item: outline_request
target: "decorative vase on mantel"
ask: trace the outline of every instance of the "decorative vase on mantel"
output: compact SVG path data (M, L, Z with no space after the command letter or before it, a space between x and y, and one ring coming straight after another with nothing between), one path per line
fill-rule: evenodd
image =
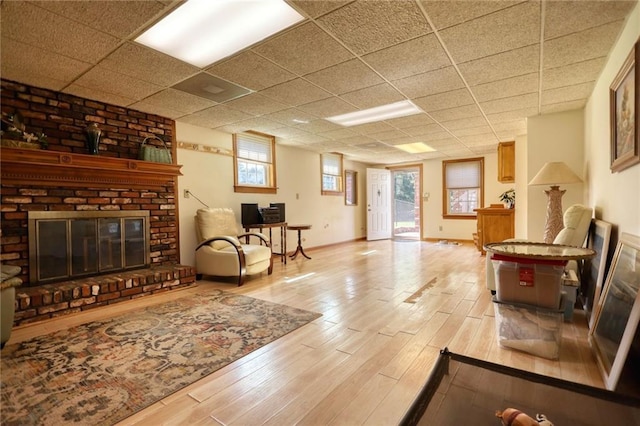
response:
M97 123L90 123L85 129L86 140L88 149L90 154L94 155L98 155L98 151L99 147L100 139L102 132L100 128L98 127Z

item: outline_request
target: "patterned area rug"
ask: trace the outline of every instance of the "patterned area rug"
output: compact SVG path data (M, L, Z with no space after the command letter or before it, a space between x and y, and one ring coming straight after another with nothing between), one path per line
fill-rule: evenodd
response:
M1 425L46 425L75 424L108 425L123 419L197 380L317 318L319 314L217 290L203 295L183 298L103 321L89 323L8 346L1 351Z

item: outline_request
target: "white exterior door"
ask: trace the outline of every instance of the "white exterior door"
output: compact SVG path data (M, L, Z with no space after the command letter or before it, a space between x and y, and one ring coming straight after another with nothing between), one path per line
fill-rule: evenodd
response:
M391 200L391 171L384 169L368 169L367 170L367 240L389 239L392 235Z

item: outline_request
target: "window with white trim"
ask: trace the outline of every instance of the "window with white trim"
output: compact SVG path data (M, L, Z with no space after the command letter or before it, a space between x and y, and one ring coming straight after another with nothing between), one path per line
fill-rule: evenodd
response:
M321 154L322 182L322 195L343 195L343 159L342 154L332 153Z
M256 132L250 131L248 132L238 133L233 135L234 154L234 186L235 192L256 193L276 193L275 156L275 137Z
M452 218L475 218L476 216L474 209L480 208L483 204L484 158L470 158L472 159L452 160L446 160L442 162L443 168L443 217Z

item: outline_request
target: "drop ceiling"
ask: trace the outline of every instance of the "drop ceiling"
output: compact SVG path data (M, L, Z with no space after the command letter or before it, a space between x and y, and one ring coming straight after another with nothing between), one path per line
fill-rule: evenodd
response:
M629 14L638 1L428 1L406 0L376 1L288 1L306 20L217 63L198 68L135 43L134 39L151 25L180 5L178 1L3 1L1 5L1 78L168 117L177 121L231 133L253 130L275 135L278 143L319 152L340 152L349 158L371 164L391 164L438 158L453 158L494 152L498 143L526 133L526 117L583 108ZM344 128L323 118L408 99L424 111L418 115ZM249 90L245 95L221 102L183 92L184 83L202 72ZM424 142L437 151L409 155L393 145Z

